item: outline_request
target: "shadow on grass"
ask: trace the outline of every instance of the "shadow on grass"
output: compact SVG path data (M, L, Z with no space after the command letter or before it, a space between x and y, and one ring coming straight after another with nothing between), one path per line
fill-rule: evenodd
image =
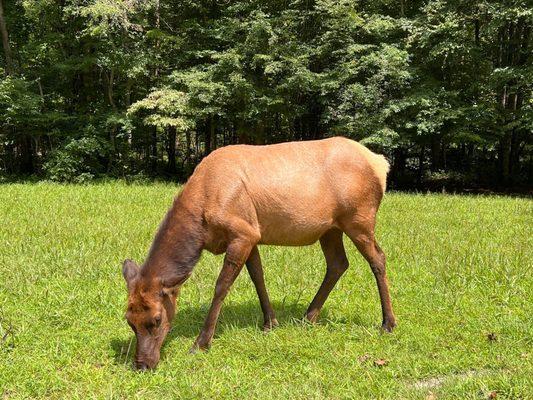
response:
M223 306L217 326L215 337L223 335L227 329L241 329L255 327L258 331L262 329L263 317L258 300L241 303L230 303ZM173 322L173 326L162 345L162 356L164 356L165 348L169 342L181 338L189 338L192 346L194 340L200 331L211 304L202 304L197 306L188 306L178 307L176 316ZM272 302L280 327L303 319L304 314L307 304L290 304L279 302ZM135 339L133 334L127 339L113 338L110 342L110 346L113 350L115 363L120 365L131 363L135 352ZM323 320L327 320L327 310L323 309L321 313Z

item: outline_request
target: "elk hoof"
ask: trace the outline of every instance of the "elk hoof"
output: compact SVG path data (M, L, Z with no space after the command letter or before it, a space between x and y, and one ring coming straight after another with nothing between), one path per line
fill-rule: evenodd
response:
M318 321L319 312L317 311L311 311L306 314L305 318L309 323L314 324Z
M384 332L391 333L395 327L396 326L396 322L393 320L391 321L384 321L382 325L382 329Z
M210 343L195 342L189 351L189 354L195 354L206 351L209 349L210 345Z
M275 328L279 326L278 320L274 318L264 323L263 328L263 332L268 332Z

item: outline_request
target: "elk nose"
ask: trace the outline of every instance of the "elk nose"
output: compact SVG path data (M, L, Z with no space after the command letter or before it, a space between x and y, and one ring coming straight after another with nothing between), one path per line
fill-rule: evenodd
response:
M135 365L135 369L139 370L140 371L145 371L149 369L148 365L146 363L142 362L136 362Z

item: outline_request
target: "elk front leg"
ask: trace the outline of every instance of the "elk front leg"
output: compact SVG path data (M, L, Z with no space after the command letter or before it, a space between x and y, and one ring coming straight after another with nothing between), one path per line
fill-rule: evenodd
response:
M226 253L223 266L216 283L214 295L211 306L201 331L190 351L192 354L198 350L205 350L209 348L213 337L216 325L224 299L241 270L253 246L249 241L243 240L236 240L229 245Z

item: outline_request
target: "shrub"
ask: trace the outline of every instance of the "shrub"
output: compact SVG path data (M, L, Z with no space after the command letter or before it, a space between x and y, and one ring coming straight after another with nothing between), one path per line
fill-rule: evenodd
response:
M63 147L51 152L50 156L43 166L47 178L54 181L63 182L84 183L94 179L103 168L101 161L102 156L105 152L105 148L97 138L91 137L86 137L79 139L73 139Z

